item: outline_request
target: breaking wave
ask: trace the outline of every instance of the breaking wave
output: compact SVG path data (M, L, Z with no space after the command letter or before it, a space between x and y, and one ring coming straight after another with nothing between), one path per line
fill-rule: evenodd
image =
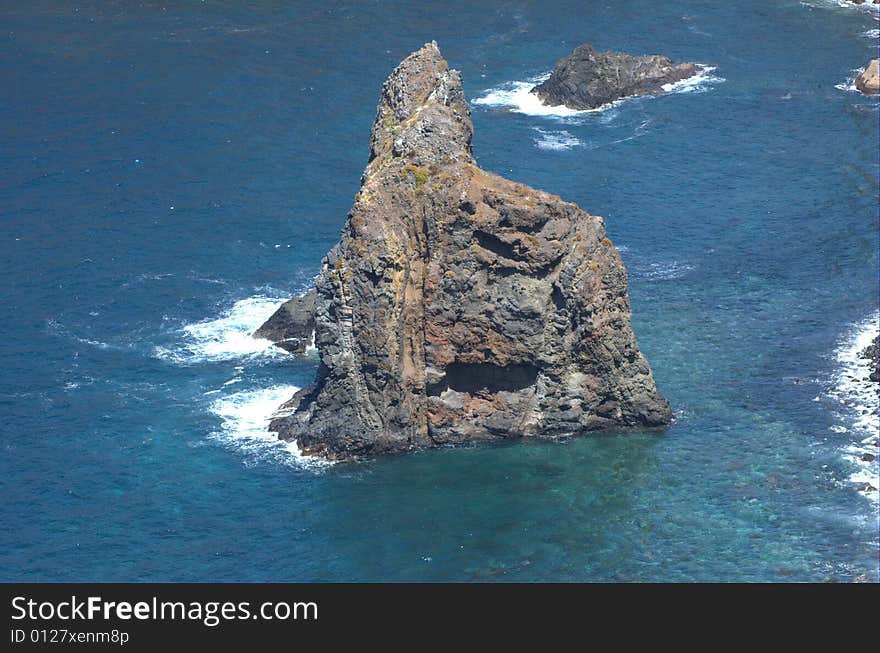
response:
M273 462L295 467L317 468L331 464L327 461L309 456L303 456L295 442L286 442L278 439L274 433L268 431L269 421L278 414L279 406L290 398L300 388L288 385L277 385L268 388L242 391L216 399L210 405L210 411L221 420L220 429L211 434L211 439L245 455L245 465L252 465L262 462Z
M593 109L585 110L577 110L562 106L550 106L543 104L536 94L530 93L533 87L549 78L550 73L546 73L523 81L507 82L484 91L483 95L472 100L473 104L481 106L505 108L513 112L529 115L565 118L603 111L631 99L651 96L634 96L620 99ZM694 93L707 91L710 85L726 81L725 79L714 75L715 67L699 65L703 66L699 73L689 78L674 83L663 85L664 91L668 93Z
M262 356L280 357L285 354L268 340L253 338L252 333L287 299L260 295L238 301L218 318L187 325L181 329L183 343L174 347L157 347L154 352L157 357L177 363L185 365L232 360Z
M855 80L860 73L864 71L864 68L858 68L852 70L852 75L846 79L846 81L835 85L835 89L836 88L843 91L852 92L859 92L855 85Z
M647 281L662 281L679 279L685 276L694 269L693 265L675 261L670 262L655 262L644 264L636 263L631 265L632 272L631 273L633 277Z
M857 485L861 493L876 502L878 498L880 459L880 415L880 390L877 383L867 380L871 370L871 361L861 357L861 353L869 346L880 330L880 314L875 313L852 328L834 354L838 367L832 379L832 386L827 395L840 405L841 424L832 427L832 431L842 435L849 432L852 441L843 448L844 458L854 465L854 471L848 480Z
M564 151L583 144L581 140L566 131L550 131L535 127L534 131L539 135L534 138L535 145L538 149L556 151Z

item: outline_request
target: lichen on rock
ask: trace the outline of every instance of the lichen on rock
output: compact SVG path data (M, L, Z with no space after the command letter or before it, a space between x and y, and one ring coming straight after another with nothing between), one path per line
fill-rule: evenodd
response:
M320 362L315 383L297 393L270 426L284 440L295 440L305 453L335 459L349 459L478 440L560 436L616 427L651 427L669 424L672 414L632 333L625 267L605 232L603 220L551 194L503 179L478 167L471 150L472 124L459 73L450 69L433 42L407 57L384 83L370 142L370 159L340 240L325 257L316 283L315 330Z

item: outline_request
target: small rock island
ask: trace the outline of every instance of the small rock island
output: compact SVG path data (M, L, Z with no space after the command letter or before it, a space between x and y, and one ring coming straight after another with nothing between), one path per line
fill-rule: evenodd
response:
M693 63L676 63L667 57L658 55L635 56L620 52L599 52L587 43L574 48L572 53L557 62L550 77L531 90L544 104L550 106L564 106L576 110L595 109L625 97L660 93L664 91L664 85L678 82L698 74L703 68Z
M669 405L657 388L631 328L626 271L619 254L605 233L603 220L551 194L509 181L479 168L471 151L472 123L459 72L451 70L433 41L406 58L384 83L371 136L369 162L339 241L323 259L314 297L315 342L320 358L316 380L283 405L269 426L282 440L295 440L304 454L346 460L474 441L532 437L557 437L610 428L666 426L673 420ZM302 324L292 337L301 338L306 327Z
M880 59L874 59L869 62L865 68L855 79L855 85L857 89L864 94L869 95L875 95L880 94Z
M277 346L291 353L298 354L304 353L307 347L311 343L315 328L314 310L316 292L312 289L303 295L293 298L286 302L260 327L254 332L253 337L270 340Z

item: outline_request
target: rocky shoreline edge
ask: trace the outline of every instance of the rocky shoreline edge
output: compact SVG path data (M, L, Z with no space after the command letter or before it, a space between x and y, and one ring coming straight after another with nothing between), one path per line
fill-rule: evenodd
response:
M833 411L841 422L830 429L841 438L848 438L850 443L841 442L843 458L854 467L846 482L856 491L875 503L880 499L878 492L880 485L880 416L880 330L876 315L856 324L834 354L837 364L827 395L838 406Z
M849 447L849 459L863 469L863 473L858 473L851 477L857 491L876 500L878 491L878 466L880 466L880 432L875 428L874 433L865 438L857 445ZM865 388L875 396L876 400L870 408L863 409L868 411L867 418L875 420L874 427L878 426L876 422L880 417L877 410L880 405L880 333L877 333L871 343L857 354L860 360L857 367L861 372L861 378L854 378L853 382Z

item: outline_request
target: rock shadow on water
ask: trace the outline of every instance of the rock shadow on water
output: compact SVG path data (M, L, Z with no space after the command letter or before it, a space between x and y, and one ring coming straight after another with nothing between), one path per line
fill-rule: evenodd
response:
M515 444L506 442L420 451L404 457L380 458L365 462L334 465L321 480L335 484L312 527L321 537L334 542L333 558L342 556L360 570L359 580L425 580L438 579L511 581L599 579L620 580L626 572L617 570L618 563L635 567L635 561L650 555L648 521L633 522L635 495L651 484L656 435L630 433L625 437L607 434L594 438L575 438L562 442L526 441ZM371 545L378 540L386 543L381 551ZM353 522L361 525L354 534L349 527Z

